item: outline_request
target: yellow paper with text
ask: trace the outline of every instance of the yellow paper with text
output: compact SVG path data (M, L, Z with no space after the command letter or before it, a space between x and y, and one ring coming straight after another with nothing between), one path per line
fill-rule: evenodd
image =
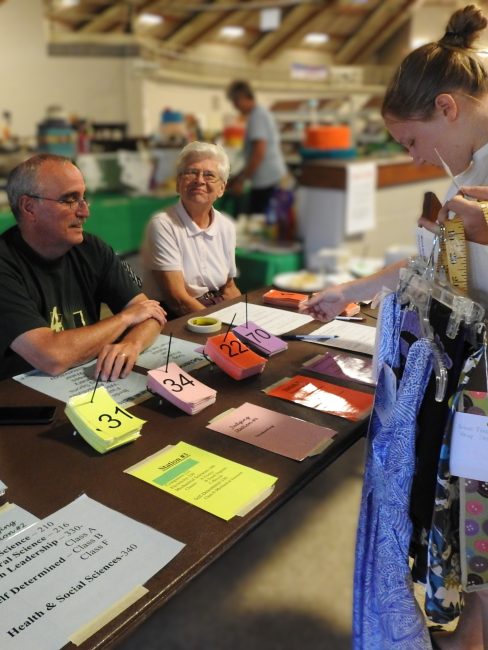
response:
M91 402L92 394L91 392L76 396L69 400L69 404L71 411L75 411L78 417L84 424L89 429L100 439L108 441L126 436L141 428L145 421L138 418L119 406L117 402L113 399L104 387L97 388L97 390Z
M124 471L156 487L223 519L228 520L234 516L244 514L264 499L272 490L277 478L209 452L184 442L180 443L162 450Z

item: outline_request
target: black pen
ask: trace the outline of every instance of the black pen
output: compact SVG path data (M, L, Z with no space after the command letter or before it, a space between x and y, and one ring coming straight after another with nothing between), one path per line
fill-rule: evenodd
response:
M293 335L286 335L281 335L282 340L298 340L321 341L339 338L339 335L315 335L311 334Z

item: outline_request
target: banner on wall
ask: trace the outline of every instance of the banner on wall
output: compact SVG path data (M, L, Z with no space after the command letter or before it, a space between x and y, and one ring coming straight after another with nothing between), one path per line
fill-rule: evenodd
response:
M292 63L290 69L290 75L292 79L311 80L318 81L327 79L329 75L329 70L327 66L321 65L311 65L299 63Z

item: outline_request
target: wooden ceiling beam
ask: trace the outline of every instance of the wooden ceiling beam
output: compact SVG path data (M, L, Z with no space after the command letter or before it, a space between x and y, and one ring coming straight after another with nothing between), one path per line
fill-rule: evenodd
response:
M413 12L426 2L424 0L383 0L377 8L363 24L361 28L350 37L339 51L335 53L334 59L337 64L350 64L355 63L378 50L399 27L410 18Z
M78 29L78 33L94 33L107 31L111 28L129 17L128 6L125 2L118 2L112 5L98 13L84 25Z
M183 47L196 42L199 38L200 34L206 34L225 19L226 11L222 17L222 12L214 11L204 11L195 13L187 19L182 21L181 26L174 31L170 36L165 39L165 42L171 46ZM224 5L228 3L228 0L215 0L214 5L220 4Z

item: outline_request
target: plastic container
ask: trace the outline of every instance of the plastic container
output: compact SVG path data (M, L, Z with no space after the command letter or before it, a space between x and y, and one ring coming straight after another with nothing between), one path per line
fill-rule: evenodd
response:
M315 125L307 127L305 134L305 149L331 150L349 150L352 146L351 128L347 125Z

